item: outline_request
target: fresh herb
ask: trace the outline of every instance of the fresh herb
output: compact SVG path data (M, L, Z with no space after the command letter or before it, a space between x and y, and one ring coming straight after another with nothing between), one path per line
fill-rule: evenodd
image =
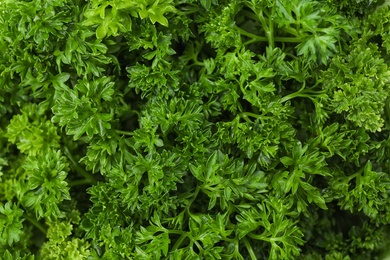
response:
M379 259L389 251L390 197L390 12L388 1L284 0L49 0L0 0L0 259L173 259Z

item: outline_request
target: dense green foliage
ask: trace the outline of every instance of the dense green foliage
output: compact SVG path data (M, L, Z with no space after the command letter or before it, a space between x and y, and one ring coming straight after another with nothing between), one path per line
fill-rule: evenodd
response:
M10 260L29 259L173 259L296 259L317 260L378 259L389 250L390 198L390 12L387 2L372 0L24 0L0 0L0 259Z

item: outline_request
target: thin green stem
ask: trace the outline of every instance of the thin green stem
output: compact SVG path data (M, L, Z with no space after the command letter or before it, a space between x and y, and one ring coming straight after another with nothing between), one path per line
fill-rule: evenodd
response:
M257 10L255 10L251 6L252 12L246 10L242 10L242 13L249 18L255 20L260 21L261 24L264 30L267 37L261 37L257 36L257 40L255 40L252 36L248 35L245 36L251 37L253 39L250 41L263 41L268 42L271 47L274 47L274 43L277 42L302 42L301 38L298 32L295 28L290 27L286 27L282 28L283 31L292 35L296 37L293 38L289 37L275 37L274 32L274 26L275 28L274 21L270 18L268 20L268 25L264 17L271 17L270 16L267 11L264 10L260 11L258 15L255 14ZM266 15L262 14L265 13ZM242 33L244 36L244 33ZM249 44L251 43L246 43Z
M224 240L228 242L232 242L232 243L236 241L236 239L225 237L223 237Z
M195 61L191 64L187 66L190 68L191 68L195 66L197 66L204 67L204 63L202 62L200 62L196 60L193 60Z
M268 36L267 34L268 38L269 46L273 49L275 45L274 42L275 38L274 40L274 23L272 19L269 19L269 27Z
M241 13L249 18L253 19L254 20L258 20L258 18L254 12L251 12L246 10L242 10Z
M199 184L196 188L196 189L192 198L188 205L186 207L187 213L190 215L192 215L190 211L189 210L189 209L199 193L201 188L200 188Z
M248 235L249 237L254 239L256 240L260 240L272 243L273 242L277 241L281 241L284 240L280 237L272 237L270 238L266 237L263 235L262 234L258 235L250 233Z
M116 133L124 135L133 136L134 134L135 133L121 130L115 130Z
M266 33L267 36L269 36L269 31L270 31L267 23L265 19L262 11L260 11L257 17L261 24L263 28Z
M238 114L240 115L239 116L245 120L247 122L251 122L253 121L248 118L251 117L256 119L258 119L262 122L260 123L263 123L263 120L264 116L260 115L250 112L242 112Z
M246 95L246 91L243 85L243 82L239 82L237 79L237 83L239 84L240 88L241 91L244 96Z
M234 228L235 230L237 226L236 225L229 222L229 223L226 224L226 228L234 230Z
M69 159L70 160L73 167L75 171L86 179L92 184L96 183L97 181L94 177L79 165L74 158L67 147L65 145L64 150L65 154Z
M238 115L242 116L251 117L258 119L256 118L260 118L263 116L250 112L242 112Z
M200 191L200 185L197 186L192 199L190 201L186 207L185 210L190 218L191 218L195 219L196 217L195 215L191 213L190 208L192 204L195 200L197 196Z
M247 117L249 116L244 115L239 117L243 118L247 123L251 123L252 121Z
M321 94L319 92L307 91L302 91L304 92L298 91L287 95L280 99L281 103L283 103L294 98L301 97L306 98L310 98L308 99L312 100L315 104L316 102L312 96L313 95Z
M297 13L296 22L296 30L299 31L301 30L301 26L300 15L301 14Z
M281 103L283 103L294 98L301 96L301 93L294 92L294 93L289 94L285 96L282 98L281 97L281 101L280 99Z
M124 100L121 96L121 98L119 100L121 104L125 107L129 106L128 105Z
M263 42L267 42L268 40L268 38L266 37L262 37L249 32L241 28L236 25L235 24L235 29L241 34L246 36L256 41Z
M298 97L305 97L312 98L306 94L308 93L305 93L306 82L303 82L302 87L297 91L293 93L287 95L280 99L281 103L283 103L291 99ZM312 94L314 94L313 92Z
M298 56L296 56L290 53L286 53L286 57L287 56L293 59L298 59ZM281 48L285 50L285 52L288 51L285 47L285 45L283 42L283 48Z
M276 42L284 42L295 43L299 43L303 41L299 38L287 37L275 37L272 39Z
M167 131L165 134L164 132L162 136L163 140L164 146L166 148L170 147L173 147L172 142L170 141L173 141L169 139L167 135Z
M77 180L68 182L68 184L71 188L72 187L83 185L89 184L90 185L95 183L91 183L91 180L89 179L79 179L81 180Z
M187 234L185 233L183 233L176 242L172 248L172 251L174 251L176 250L180 247L183 242L186 237L187 239Z
M274 37L273 40L273 42L291 43L298 43L302 42L302 40L298 38L286 37ZM248 45L257 42L268 42L268 39L265 37L258 37L256 38L252 38L244 43L244 45Z
M194 60L193 66L194 65L195 65L199 66L204 67L204 63L197 60Z
M348 181L350 181L354 178L355 178L360 174L362 173L360 171L353 174L354 175L347 176Z
M182 14L187 14L198 13L199 9L199 6L195 4L190 3L186 3L187 7L188 6L194 7L194 10L186 8L186 6L184 6L181 8L179 8L180 12L184 13Z
M274 26L272 21L271 26L272 24L272 29L267 31L266 32L267 37L259 36L255 34L249 32L243 29L236 25L235 24L235 29L241 34L250 38L252 39L244 43L245 44L249 44L255 42L268 42L270 46L274 47L274 42L281 42L298 43L302 42L302 39L298 37L274 37L274 30L273 28Z
M201 254L203 254L204 249L203 248L199 243L199 242L195 240L194 242L195 244L198 248Z
M256 260L258 259L255 254L248 240L244 237L243 240L244 243L250 256L252 260Z
M260 42L256 39L253 39L249 40L243 43L244 45L248 45L256 42Z
M24 218L27 220L38 229L44 234L45 234L46 236L47 232L46 228L42 227L44 226L40 224L36 219L31 217L27 215L24 215Z
M235 247L234 255L236 256L238 260L244 260L244 259L240 253L239 254L240 250L240 244L238 239L239 238L235 239L234 247ZM234 259L233 257L232 259Z
M256 240L260 240L264 241L271 242L271 240L269 238L265 237L262 235L258 235L250 233L248 235L249 237L254 239Z
M286 27L282 28L283 30L284 31L296 37L301 38L297 30L291 27Z
M185 233L181 230L168 230L166 231L170 234L175 234L182 235Z

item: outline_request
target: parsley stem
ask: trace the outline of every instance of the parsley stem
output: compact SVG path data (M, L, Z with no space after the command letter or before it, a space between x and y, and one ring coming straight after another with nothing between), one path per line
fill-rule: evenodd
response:
M274 41L279 42L284 42L295 43L299 43L303 41L299 38L291 37L274 37Z
M133 136L134 134L135 133L121 130L115 130L115 132L119 134Z
M265 241L270 243L276 241L282 241L282 238L280 237L273 237L269 238L264 236L265 235L258 235L250 233L248 235L249 237L254 239L259 240Z
M89 179L79 179L81 180L69 181L68 183L69 187L79 186L80 185L91 184L91 180Z
M269 32L265 33L269 36L268 37L264 37L256 35L245 30L237 26L234 27L239 31L239 33L248 37L252 39L250 39L243 44L247 45L254 42L267 42L271 45L269 46L274 46L274 42L280 42L299 43L303 41L299 38L293 37L274 37L273 34L273 30ZM272 36L269 34L272 33Z
M303 82L302 87L297 91L287 95L281 98L281 103L283 103L291 99L298 97L305 97L310 99L314 102L313 98L310 96L309 95L309 94L314 95L319 93L309 89L304 89L306 88L306 84L307 83Z
M244 237L243 240L244 243L250 256L252 260L256 260L258 259L255 254L248 240Z
M170 234L175 234L182 235L183 233L183 231L181 230L168 230L166 231Z
M200 190L201 190L200 185L197 186L192 198L188 204L185 209L187 213L190 217L193 217L193 215L190 211L190 208L192 204L195 200L198 195Z
M44 234L46 235L47 234L47 230L34 218L31 217L27 215L24 215L25 220L26 219L33 225L37 228Z
M354 178L355 178L362 173L361 172L361 171L354 173L353 175L347 176L346 180L347 178L349 182L350 181Z
M186 207L189 214L191 215L191 212L190 214L189 209L192 204L198 195L201 188L200 189L200 185L199 184L196 188L196 189L192 198L190 202L187 206L188 207Z
M291 99L298 97L303 97L311 99L314 103L316 101L309 95L307 94L318 94L316 93L311 92L305 93L303 93L299 91L292 93L287 95L280 99L281 103L283 103Z
M90 183L93 184L97 182L93 176L85 170L79 165L71 154L68 148L65 145L64 150L65 154L69 159L70 160L73 167L75 171L86 179L89 180Z
M243 117L252 117L257 119L262 117L263 116L250 112L242 112L238 114L240 115L238 116Z
M188 66L190 67L197 66L204 67L204 63L202 62L196 61L198 60L194 60L194 62Z
M248 118L251 117L256 119L259 119L261 123L264 123L263 119L268 118L270 117L266 116L265 116L257 114L250 112L242 112L238 114L240 115L239 116L245 120L247 122L251 122L253 121Z
M199 243L199 242L195 240L194 242L197 247L199 250L202 255L204 250L203 248Z
M254 43L255 42L259 42L255 39L250 39L252 40L249 40L243 43L244 45L248 45Z
M280 103L283 103L289 100L294 98L299 97L303 94L295 92L290 94L289 94L285 96L283 98L282 97L280 101L282 102Z
M194 60L193 66L194 65L204 67L204 63L197 60Z
M272 19L269 19L269 31L267 33L268 35L267 36L269 44L269 46L273 49L275 44L274 43L274 24Z
M267 36L267 40L268 39L269 33L269 29L267 24L264 18L263 12L261 11L259 11L258 14L258 19L260 22L263 28L264 29Z
M266 10L262 11L261 12L259 16L255 15L256 11L251 8L254 11L252 12L244 10L241 11L245 16L251 19L258 21L260 21L268 37L264 37L269 43L271 47L274 47L274 41L278 41L284 42L286 41L280 40L283 39L295 39L295 41L288 40L288 41L285 42L301 42L302 41L300 36L298 32L295 28L289 27L284 27L281 29L285 32L297 37L298 38L281 37L274 37L274 22L273 20L269 18L269 23L267 27L267 25L264 19L264 18L263 11L267 16L269 17L271 16L265 11ZM276 40L276 38L280 39Z
M242 13L249 18L253 19L254 20L258 20L258 18L255 14L254 12L249 11L245 10L241 10Z
M234 243L235 251L236 252L238 253L240 250L240 242L238 238L236 238ZM242 259L244 258L240 258L238 259ZM240 254L239 254L240 256L242 255Z
M172 251L174 251L178 249L181 245L183 242L186 237L187 239L187 233L183 233L176 242L172 248Z
M236 25L235 28L239 33L248 37L254 40L262 42L267 42L268 40L268 38L266 37L262 37L255 34L249 32L241 28Z
M288 33L296 37L300 38L298 31L296 29L289 27L284 27L283 30Z

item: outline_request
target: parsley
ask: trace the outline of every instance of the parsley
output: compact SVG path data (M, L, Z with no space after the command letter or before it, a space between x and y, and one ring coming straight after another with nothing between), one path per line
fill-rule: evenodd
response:
M58 0L0 1L0 259L175 259L380 259L389 252L390 192L390 88L390 11L388 1L364 0L232 0Z

